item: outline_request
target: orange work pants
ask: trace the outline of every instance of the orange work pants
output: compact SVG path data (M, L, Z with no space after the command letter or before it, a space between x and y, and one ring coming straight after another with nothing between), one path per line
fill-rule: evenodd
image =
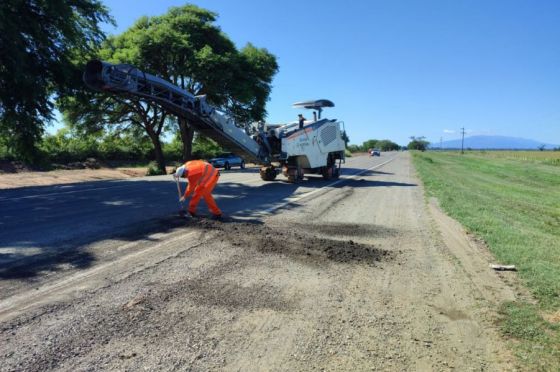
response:
M209 181L207 184L198 186L195 190L191 199L189 205L188 209L189 213L196 213L196 209L199 202L202 197L205 201L210 211L214 215L222 215L222 211L220 210L211 194L218 181L219 176L215 176L213 180Z

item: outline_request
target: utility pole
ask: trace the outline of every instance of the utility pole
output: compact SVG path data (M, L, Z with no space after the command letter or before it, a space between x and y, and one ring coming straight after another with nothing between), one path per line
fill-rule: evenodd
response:
M440 137L440 151L442 151L442 137Z
M462 154L464 154L464 141L465 129L463 126L461 129L462 138L461 153Z

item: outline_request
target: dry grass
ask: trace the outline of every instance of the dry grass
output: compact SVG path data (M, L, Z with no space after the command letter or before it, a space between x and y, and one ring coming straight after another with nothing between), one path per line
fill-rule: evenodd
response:
M553 165L560 165L560 151L468 151L469 155L479 156L487 158L498 159L507 159L519 161L530 162L536 162Z

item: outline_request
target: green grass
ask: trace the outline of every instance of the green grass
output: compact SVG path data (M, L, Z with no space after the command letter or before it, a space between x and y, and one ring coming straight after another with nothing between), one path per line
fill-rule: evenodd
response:
M504 333L520 341L516 349L521 359L544 370L560 370L560 327L543 319L543 314L553 314L560 310L560 167L548 162L536 162L532 159L513 158L509 155L502 157L496 152L464 154L449 152L413 153L415 165L429 195L437 197L443 209L451 216L459 221L471 232L484 239L498 262L505 264L516 264L520 278L538 301L537 306L518 302L504 305L502 312L504 316L502 327Z
M560 151L486 151L468 151L469 155L476 155L483 156L486 158L490 158L509 159L518 160L526 162L535 162L547 164L552 165L560 166Z

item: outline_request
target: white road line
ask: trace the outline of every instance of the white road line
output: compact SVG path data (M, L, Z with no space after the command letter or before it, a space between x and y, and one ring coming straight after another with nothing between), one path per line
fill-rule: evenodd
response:
M397 155L382 163L363 170L355 173L343 179L340 179L325 186L315 190L301 194L291 198L287 198L285 203L280 204L263 210L257 213L261 215L269 214L289 204L311 196L320 192L324 192L328 188L341 183L345 182L358 176L368 171L379 168L387 164L395 159L399 155ZM241 214L254 210L252 209L247 209L238 213Z

